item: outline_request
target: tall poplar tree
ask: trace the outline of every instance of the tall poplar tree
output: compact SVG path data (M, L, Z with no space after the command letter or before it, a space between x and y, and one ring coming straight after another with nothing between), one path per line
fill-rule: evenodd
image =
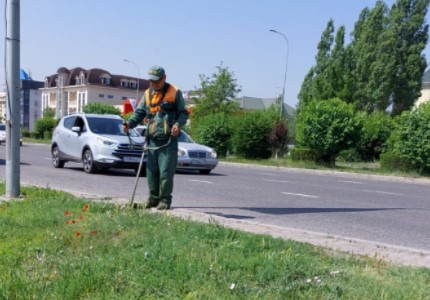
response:
M385 29L385 19L387 11L387 7L382 1L378 1L373 9L365 9L361 12L359 20L356 24L353 33L352 49L355 63L355 72L356 88L354 96L354 105L360 110L369 112L373 112L376 108L377 98L375 92L376 85L374 81L378 79L373 72L381 67L378 60L381 56L379 51L382 49L379 46L382 34Z
M329 68L331 61L330 55L331 53L331 49L334 39L334 22L331 18L322 34L321 39L317 46L318 50L316 57L316 65L312 67L306 76L301 88L299 95L299 107L315 99L329 99L331 94L333 94L331 87L331 83L329 79Z
M388 34L392 39L392 46L395 50L394 60L395 60L393 75L392 98L393 105L392 112L393 115L398 115L402 112L411 108L418 97L419 97L422 86L422 77L427 65L426 59L423 53L428 40L428 31L429 27L425 19L429 6L430 0L397 0L390 10Z

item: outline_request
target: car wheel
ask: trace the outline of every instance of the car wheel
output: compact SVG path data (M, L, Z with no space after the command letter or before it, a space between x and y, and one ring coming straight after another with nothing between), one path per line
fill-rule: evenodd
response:
M210 174L211 170L212 169L202 169L204 170L199 170L200 174L206 175Z
M142 165L142 166L139 176L141 177L145 177L146 175L146 166ZM135 171L136 177L138 173L138 168L136 168Z
M87 149L89 150L85 150L82 160L83 164L84 171L87 173L96 173L97 169L97 168L94 163L93 158L93 156L91 150Z
M65 163L65 161L61 160L60 156L60 152L58 147L56 145L52 150L52 163L55 168L63 168Z

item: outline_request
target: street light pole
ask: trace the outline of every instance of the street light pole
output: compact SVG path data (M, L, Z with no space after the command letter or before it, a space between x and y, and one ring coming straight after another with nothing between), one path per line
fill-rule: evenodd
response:
M283 111L283 106L285 99L285 90L286 80L288 65L289 47L289 42L285 34L282 33L272 29L269 31L280 35L285 39L287 46L286 64L285 69L284 82L282 96L281 108L280 109L281 119L282 121Z
M139 67L135 62L125 59L122 60L124 61L132 64L136 66L138 76L137 77L137 82L136 99L136 104L137 106L137 102L139 99L139 87L140 75L140 71Z

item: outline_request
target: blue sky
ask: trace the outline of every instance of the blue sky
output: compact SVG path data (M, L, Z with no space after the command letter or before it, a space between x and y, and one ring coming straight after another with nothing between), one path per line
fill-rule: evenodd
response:
M138 68L122 59L131 60L138 65L141 78L145 78L149 67L156 64L164 66L169 81L183 90L190 90L200 86L199 74L210 76L221 63L233 72L242 91L238 96L275 97L282 93L288 45L283 37L268 30L274 29L285 34L289 42L289 48L285 102L294 107L297 103L297 97L303 80L310 67L315 64L316 47L329 19L333 18L336 29L343 24L346 28L347 41L361 10L366 7L374 7L376 0L293 0L172 0L156 1L134 0L123 1L105 0L21 0L21 68L31 73L33 79L43 81L46 76L56 73L59 67L103 68L114 74L137 76ZM4 63L2 59L0 74L1 85L4 86ZM426 58L430 61L430 46L425 49ZM391 6L395 0L386 0L387 5ZM2 32L5 37L5 26L3 21ZM4 54L4 42L0 48Z

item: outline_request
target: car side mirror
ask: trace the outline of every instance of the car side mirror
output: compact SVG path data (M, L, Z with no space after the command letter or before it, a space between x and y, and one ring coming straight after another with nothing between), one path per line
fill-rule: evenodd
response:
M73 132L80 133L81 131L81 127L77 126L73 126L72 129Z

